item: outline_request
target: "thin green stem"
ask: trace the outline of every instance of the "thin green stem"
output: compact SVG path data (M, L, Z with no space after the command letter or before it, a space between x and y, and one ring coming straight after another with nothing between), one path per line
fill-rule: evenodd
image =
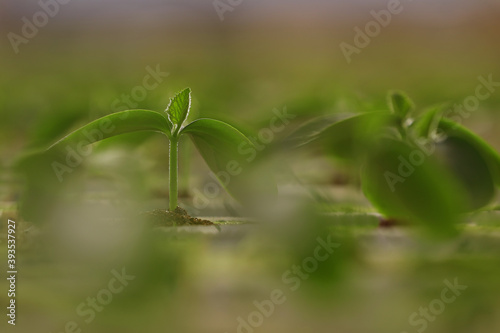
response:
M172 137L170 141L169 154L169 210L173 211L177 208L178 200L178 137Z

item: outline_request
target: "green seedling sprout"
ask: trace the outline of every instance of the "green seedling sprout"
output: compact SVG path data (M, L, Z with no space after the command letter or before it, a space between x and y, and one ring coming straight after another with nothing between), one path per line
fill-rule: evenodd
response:
M29 166L37 163L36 171L32 168L28 176L28 189L25 197L30 202L23 205L28 209L37 206L39 212L43 210L43 205L35 202L39 197L48 198L49 193L56 192L56 182L52 180L50 192L42 181L48 181L41 178L56 178L61 182L62 176L72 172L64 162L68 146L75 150L80 149L84 146L112 137L128 133L143 131L149 131L158 132L165 135L169 141L169 200L168 207L170 211L174 211L178 205L178 161L179 141L182 135L188 135L211 170L215 175L237 166L243 171L235 177L245 177L246 166L247 162L238 150L243 144L247 147L254 147L253 143L243 134L231 125L219 120L205 118L197 119L185 125L191 106L191 90L187 87L172 98L164 114L158 112L146 110L130 110L114 113L98 119L76 130L55 143L42 153L33 154L36 159L27 159L20 165ZM221 185L237 199L240 192L235 189L237 181L227 181Z
M328 116L321 119L315 119L299 128L289 137L289 142L295 146L305 145L309 149L314 145L322 148L325 153L343 161L360 167L362 189L365 195L379 212L388 217L422 224L435 233L447 235L453 233L462 213L473 211L488 205L495 196L495 186L500 186L500 155L482 139L461 125L443 116L444 106L436 106L417 113L413 102L403 92L390 92L388 96L388 106L386 110L369 112L339 117Z

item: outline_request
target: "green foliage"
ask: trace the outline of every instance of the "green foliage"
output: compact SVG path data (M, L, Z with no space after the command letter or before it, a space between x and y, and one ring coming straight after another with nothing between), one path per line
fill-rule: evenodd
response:
M449 173L454 176L457 182L465 191L464 195L467 199L463 206L458 208L462 211L469 211L479 209L488 204L495 195L495 187L494 174L489 168L487 159L483 158L479 150L475 147L474 142L470 142L466 137L449 134L445 141L436 145L436 155Z
M159 113L153 111L143 110L129 110L115 113L114 113L96 120L74 131L52 145L49 149L57 148L65 145L69 145L81 143L90 144L112 137L123 134L144 131L150 131L162 133L169 136L172 129L171 124Z
M211 170L217 177L221 172L228 173L232 173L234 178L241 178L235 173L248 163L243 156L238 150L243 144L247 147L253 147L252 142L243 134L235 128L224 122L212 119L197 119L182 129L181 134L188 134L198 150ZM221 179L223 185L229 192L238 197L237 192L238 183L236 179L225 182Z
M177 194L178 171L177 160L179 137L184 134L188 134L212 171L217 175L222 171L227 172L228 168L239 169L238 176L243 177L249 170L243 166L248 164L237 150L243 143L248 147L254 148L253 143L243 134L235 128L224 122L212 119L198 119L184 127L182 126L188 115L191 103L191 91L188 87L172 98L166 112L166 117L160 113L146 110L131 110L114 113L96 120L72 132L49 147L47 150L29 154L20 161L19 168L26 176L27 182L27 189L24 195L23 207L33 210L25 215L32 219L38 215L44 207L34 203L37 197L46 197L45 203L55 200L58 196L61 188L62 176L65 172L72 173L75 165L68 166L68 152L89 151L86 146L112 137L139 132L158 132L167 136L170 141L170 210L174 210L177 206ZM227 180L222 185L235 195L237 182ZM51 188L50 194L47 188Z
M411 165L409 157L417 148L401 141L390 139L380 139L377 149L372 149L366 164L364 166L361 174L363 193L378 210L385 215L403 222L418 222L439 235L445 235L453 233L456 224L459 220L458 212L463 203L463 193L448 173L446 169L433 159L425 159L421 165Z
M327 153L331 154L339 158L347 160L363 160L366 151L368 151L370 146L375 143L378 136L385 134L381 129L397 125L399 118L386 112L370 112L362 114L355 115L346 119L333 123L322 131L318 136L318 142L323 146Z
M330 116L330 125L312 126L318 123L314 120L296 130L291 137L306 144L320 146L330 156L362 166L361 179L364 194L381 213L389 217L412 222L425 226L428 230L441 235L453 233L455 224L459 221L461 213L478 209L488 204L495 196L495 184L499 186L500 168L500 156L492 147L479 137L459 124L442 117L443 106L432 107L413 119L414 103L402 92L391 92L388 99L388 111L363 113L340 119Z
M439 123L439 129L448 135L448 137L459 137L468 142L480 155L484 160L488 166L488 169L497 186L500 186L500 156L497 151L493 148L484 140L466 128L448 119L442 119Z
M419 224L438 234L452 234L462 213L479 209L489 203L495 195L495 184L500 186L500 155L482 139L464 127L442 116L443 106L436 106L416 115L414 104L403 92L391 92L389 96L387 110L355 114L332 115L311 120L294 131L286 142L294 147L320 147L326 154L360 167L363 191L378 211L387 216ZM251 140L231 125L215 119L198 119L184 126L191 107L191 91L188 87L171 98L165 114L146 110L131 110L114 113L96 120L72 132L43 151L32 154L23 160L21 169L27 174L27 189L24 198L31 202L23 206L41 210L51 202L51 194L55 199L59 192L61 179L58 171L65 170L69 150L78 151L93 143L113 137L123 138L144 132L164 134L170 141L170 163L169 167L170 197L169 209L177 208L178 148L180 137L185 134L190 138L210 169L218 178L224 187L237 199L244 200L242 185L251 182L248 156L240 152L242 148L256 149ZM33 203L40 197L44 198L39 205ZM43 195L47 188L52 190L50 195ZM54 165L63 165L58 170Z
M426 110L416 119L412 125L412 133L418 137L431 138L438 134L437 131L442 117L444 106L436 106L430 108Z

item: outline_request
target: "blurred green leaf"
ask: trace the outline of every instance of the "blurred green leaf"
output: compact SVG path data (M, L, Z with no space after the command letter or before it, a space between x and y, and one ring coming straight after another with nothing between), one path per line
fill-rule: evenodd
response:
M417 137L432 138L436 134L436 130L438 129L440 121L442 117L443 109L443 105L439 105L430 108L424 111L422 115L418 117L412 125L411 129Z
M382 136L387 133L387 127L396 126L399 122L399 118L386 112L371 112L358 115L333 123L322 131L318 136L317 143L324 147L327 152L338 158L355 161L363 158L370 151L370 147Z
M467 212L478 209L488 204L493 198L495 194L495 184L492 173L490 171L486 159L484 159L479 150L465 138L458 136L449 136L443 141L439 142L436 146L436 150L435 154L441 164L448 170L450 175L454 176L458 184L462 186L467 197L467 204L460 208L460 211Z
M398 115L402 118L405 118L415 108L414 104L411 100L405 93L398 91L389 92L388 99L388 104L390 109L394 114Z
M345 119L354 116L351 114L335 114L333 115L329 115L312 119L304 123L293 131L286 139L285 142L288 146L295 148L306 144L318 138L318 137L325 129L333 124Z
M363 191L372 204L383 214L388 217L417 223L424 226L434 234L443 235L450 235L454 233L456 224L459 220L459 213L465 201L464 195L447 170L440 165L432 156L428 156L415 163L417 154L425 157L423 152L418 149L400 141L389 139L382 139L375 149L371 151L369 158L362 171L362 183Z
M466 128L448 119L444 118L439 122L439 129L443 131L448 138L460 138L476 149L477 151L482 157L487 165L492 178L497 186L500 186L500 156L497 151L490 146L486 141Z

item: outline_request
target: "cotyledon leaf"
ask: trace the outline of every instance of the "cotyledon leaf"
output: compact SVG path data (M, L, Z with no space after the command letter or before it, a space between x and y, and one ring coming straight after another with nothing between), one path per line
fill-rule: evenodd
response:
M449 136L442 141L435 143L435 151L433 154L437 159L449 172L464 189L467 197L467 203L459 210L466 212L479 209L491 202L495 195L495 181L488 165L487 161L475 146L471 142L464 138L459 136ZM427 145L427 149L432 148Z
M229 193L238 200L242 201L251 190L252 185L252 169L250 165L256 155L249 155L245 152L252 151L256 152L255 146L245 135L235 128L228 124L222 121L211 119L203 118L195 121L183 128L180 134L188 134L191 138L194 144L209 167ZM265 174L260 178L265 178Z
M400 119L397 115L393 115L387 112L380 111L359 114L339 121L332 124L321 131L318 135L317 143L323 146L329 154L341 159L352 160L356 160L363 157L370 151L370 147L376 142L376 139L384 135L388 126L395 126L399 123Z
M141 131L156 131L170 136L172 125L166 118L159 113L153 111L143 110L128 110L111 114L98 119L72 132L49 147L49 150L65 145L80 144L84 145L89 144L115 136L123 134Z
M306 122L301 125L290 134L284 141L287 147L294 148L300 147L318 139L318 135L322 133L325 129L333 124L345 119L355 116L355 114L349 113L344 113L340 114L336 114L330 115L314 118Z
M500 187L500 156L496 150L494 149L483 139L466 128L449 119L443 118L439 124L439 128L444 131L445 134L450 137L458 137L466 141L476 149L483 158L487 164L496 185Z
M400 141L389 139L382 139L371 153L362 171L362 185L364 194L381 213L388 217L415 222L425 227L431 232L441 235L450 235L454 233L455 226L459 219L459 215L465 201L465 194L446 169L441 166L432 156L424 157L418 161L418 165L412 163L412 156L417 152L417 148Z
M72 173L82 160L82 155L88 154L91 150L84 147L95 142L123 134L132 133L137 133L141 131L149 131L160 132L170 136L171 123L161 114L153 111L141 110L129 110L121 112L114 113L96 120L72 132L46 149L28 153L20 158L16 164L16 168L24 177L26 181L26 188L22 196L20 206L23 217L30 221L43 221L50 220L50 213L61 197L67 175Z

